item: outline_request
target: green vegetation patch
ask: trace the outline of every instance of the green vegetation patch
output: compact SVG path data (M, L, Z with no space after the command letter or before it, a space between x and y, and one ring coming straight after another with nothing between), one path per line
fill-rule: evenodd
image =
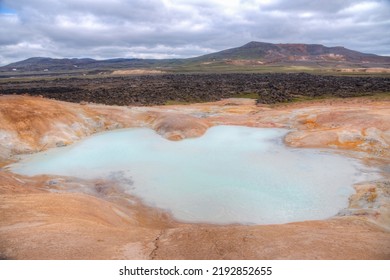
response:
M245 98L254 99L258 99L259 97L258 93L254 92L245 92L237 94L231 97L236 98Z

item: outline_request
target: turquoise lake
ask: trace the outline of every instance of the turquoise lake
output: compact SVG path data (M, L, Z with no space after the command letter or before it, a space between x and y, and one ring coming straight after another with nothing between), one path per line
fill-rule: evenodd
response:
M324 219L334 216L342 209L348 206L348 198L354 192L352 184L377 177L376 171L368 168L355 159L342 156L331 152L314 149L297 149L286 147L283 143L283 137L289 132L283 129L253 128L238 126L218 126L210 128L202 137L169 142L152 130L145 128L135 128L112 131L94 135L68 147L58 148L26 157L19 162L9 166L12 172L30 176L42 174L71 176L86 179L106 178L115 180L124 185L127 192L140 198L147 205L160 208L170 212L176 220L187 222L201 222L219 224L239 223L244 224L274 224L317 219Z

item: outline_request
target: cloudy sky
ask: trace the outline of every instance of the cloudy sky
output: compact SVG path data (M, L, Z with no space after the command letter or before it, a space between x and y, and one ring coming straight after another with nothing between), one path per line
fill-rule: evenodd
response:
M191 57L242 45L250 41L259 41L277 43L319 43L328 46L343 46L359 51L384 55L390 55L390 0L198 0L6 0L0 0L0 66L5 64L35 56L62 57L90 57L98 59L119 57L162 58Z

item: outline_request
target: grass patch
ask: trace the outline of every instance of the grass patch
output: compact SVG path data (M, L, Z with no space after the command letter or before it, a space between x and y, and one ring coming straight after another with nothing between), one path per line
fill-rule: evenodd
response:
M330 95L316 96L312 97L314 96L295 95L292 99L292 101L290 102L286 102L289 103L302 102L309 101L318 100L334 98L336 97Z
M379 101L390 101L390 92L383 92L379 93L372 93L372 95L358 97L361 98L368 98L372 100Z
M164 105L187 105L197 103L199 103L199 101L187 101L173 100L169 100L165 102Z
M245 93L240 93L232 96L232 98L245 98L254 99L258 99L259 97L258 93L252 92L243 92Z
M313 96L296 95L293 97L291 102L285 102L279 103L277 104L282 104L295 103L311 101L328 100L338 100L359 99L367 99L373 101L390 101L390 92L383 92L377 93L373 92L375 93L370 93L366 95L358 96L342 97L336 96L329 94L320 96L316 96L312 97Z

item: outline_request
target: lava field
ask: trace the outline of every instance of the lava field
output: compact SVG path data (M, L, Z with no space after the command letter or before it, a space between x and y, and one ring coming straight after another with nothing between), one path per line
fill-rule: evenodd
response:
M292 101L296 98L315 97L349 97L370 95L390 92L390 77L362 77L314 75L305 73L271 73L269 74L176 74L100 77L37 79L29 81L0 81L0 94L25 94L72 102L88 102L112 105L158 105L165 104L170 101L179 102L195 102L214 101L231 97L243 96L250 94L258 97L257 103L269 104Z

